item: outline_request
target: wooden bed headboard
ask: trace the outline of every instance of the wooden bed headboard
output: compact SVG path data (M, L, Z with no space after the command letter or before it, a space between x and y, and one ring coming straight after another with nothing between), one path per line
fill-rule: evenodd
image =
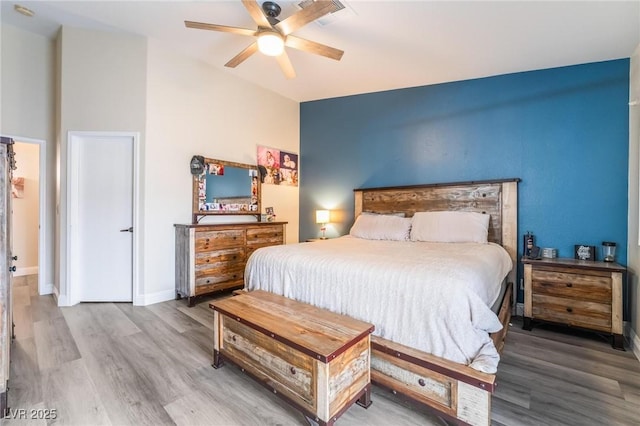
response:
M362 212L383 213L405 213L405 217L412 217L415 212L428 211L464 211L490 214L488 240L501 245L506 249L513 261L513 267L508 277L509 282L516 283L518 236L517 228L518 188L519 177L512 179L443 183L406 186L354 189L355 205L355 218Z

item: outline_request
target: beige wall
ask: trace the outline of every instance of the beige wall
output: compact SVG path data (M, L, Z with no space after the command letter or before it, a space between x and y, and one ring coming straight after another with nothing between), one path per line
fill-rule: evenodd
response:
M45 37L18 29L10 25L1 25L1 47L0 51L1 65L0 106L0 134L44 141L43 145L46 152L46 186L45 203L46 219L44 225L44 245L46 256L43 260L39 273L43 276L44 292L50 292L55 281L54 271L55 235L55 189L56 161L54 112L55 108L55 43Z
M174 294L174 223L191 223L191 176L189 172L189 162L193 154L235 162L256 164L258 144L271 146L299 153L299 104L274 93L248 83L201 62L166 48L159 42L149 39L147 71L147 114L144 182L145 187L144 268L146 294L153 300ZM263 206L274 206L279 220L288 221L287 242L298 242L298 188L263 185Z
M12 224L13 254L18 256L18 260L14 263L17 268L16 275L21 275L37 273L38 263L39 198L39 154L40 148L38 144L15 142L14 149L16 156L16 164L17 168L14 172L14 177L24 177L24 189L22 198L13 198L12 203L13 217Z
M64 26L59 33L58 52L59 71L58 92L58 141L60 173L58 198L59 210L58 224L60 231L58 244L60 256L59 303L64 306L72 302L68 297L66 261L67 243L67 195L66 191L67 179L68 131L140 132L140 145L144 147L144 140L146 97L146 39L140 36L94 31ZM134 294L134 299L139 295Z
M640 216L639 211L640 173L639 169L640 157L640 105L636 105L629 108L630 137L629 144L629 209L628 242L629 295L631 309L630 316L630 322L631 328L629 334L636 357L640 358L640 283L639 279L640 269L640 241L639 226ZM630 100L640 100L640 44L631 58L630 75Z
M2 68L0 133L46 141L47 166L46 245L47 249L46 276L48 283L64 286L57 289L64 298L66 277L64 266L66 247L66 140L68 131L132 131L140 133L140 170L139 205L141 249L138 253L140 294L133 296L143 303L164 300L174 296L174 247L173 224L189 222L191 214L189 159L196 154L238 162L255 163L257 143L299 153L299 104L241 80L210 66L164 48L161 43L135 36L63 27L55 41L5 25L2 29ZM288 221L287 242L298 242L298 188L265 186L263 190L263 205L274 206L280 220Z
M68 131L140 131L139 185L138 202L139 209L137 235L141 245L137 253L139 293L134 294L134 303L147 304L175 297L174 224L191 222L191 176L189 172L189 160L196 154L232 161L256 164L256 144L263 144L295 152L299 151L299 107L298 103L229 75L201 62L166 48L162 43L133 36L64 27L59 36L59 89L60 213L60 253L66 253L66 139ZM264 205L274 205L279 219L289 221L287 240L291 242L298 240L298 188L272 187L263 190ZM66 283L65 260L61 257L60 283ZM65 298L67 291L64 285L60 288L61 304L69 303Z

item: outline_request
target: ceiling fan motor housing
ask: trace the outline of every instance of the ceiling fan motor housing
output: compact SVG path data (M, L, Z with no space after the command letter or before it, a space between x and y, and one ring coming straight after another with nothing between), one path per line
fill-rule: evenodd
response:
M268 20L271 25L275 25L280 22L277 18L281 12L281 7L277 3L270 1L266 1L262 4L262 8Z

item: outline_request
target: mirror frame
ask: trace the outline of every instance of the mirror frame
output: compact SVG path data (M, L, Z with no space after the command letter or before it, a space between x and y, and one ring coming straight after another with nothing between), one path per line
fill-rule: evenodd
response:
M204 216L227 216L245 215L255 216L259 222L261 218L261 181L258 166L249 164L233 162L204 157L205 169L204 174L192 175L192 223L197 224ZM250 170L255 170L257 178L257 211L231 211L227 210L221 211L203 211L199 210L199 181L201 176L208 174L208 164L220 164L225 167L232 167Z

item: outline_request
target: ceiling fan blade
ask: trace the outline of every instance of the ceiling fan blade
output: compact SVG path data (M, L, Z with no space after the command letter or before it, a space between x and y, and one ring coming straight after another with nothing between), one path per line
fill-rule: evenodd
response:
M286 39L285 46L290 47L307 52L330 58L338 61L342 58L344 51L312 41L289 35Z
M254 36L255 32L254 30L236 27L232 27L220 25L205 23L190 21L185 21L185 26L189 28L208 30L225 32L237 34L250 36Z
M329 0L316 0L312 5L301 10L292 15L275 25L275 28L285 36L293 32L307 24L323 16L336 10L337 7L333 1Z
M250 57L252 55L258 51L258 46L257 41L250 45L237 55L230 60L224 65L227 67L234 68Z
M262 27L271 28L271 25L264 14L261 7L256 0L242 0L242 2L252 18L256 23L258 27Z
M296 74L291 62L286 52L284 52L276 58L279 64L281 69L285 75L286 79L292 79L296 77Z

